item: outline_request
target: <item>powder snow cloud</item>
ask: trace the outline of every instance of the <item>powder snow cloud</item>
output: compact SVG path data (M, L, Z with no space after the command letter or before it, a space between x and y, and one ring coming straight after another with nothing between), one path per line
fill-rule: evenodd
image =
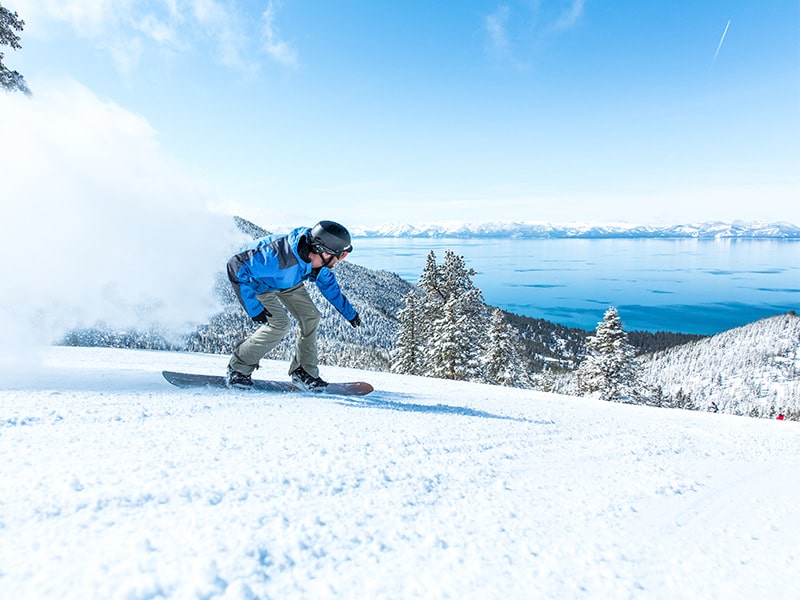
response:
M0 127L5 141L0 146L0 264L4 288L0 300L0 348L14 349L26 344L53 342L71 328L102 323L112 327L156 327L180 335L216 311L212 292L216 273L223 269L227 256L241 241L229 217L211 212L206 206L211 199L203 183L187 175L163 153L154 130L145 119L111 102L101 100L86 88L72 81L52 86L37 83L34 98L8 94L0 95Z

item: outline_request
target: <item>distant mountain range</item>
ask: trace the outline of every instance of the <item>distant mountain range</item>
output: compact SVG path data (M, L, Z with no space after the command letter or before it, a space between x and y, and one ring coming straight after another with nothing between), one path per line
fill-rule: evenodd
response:
M800 239L800 227L786 222L767 223L734 221L664 226L617 224L558 224L514 222L462 223L458 222L425 224L394 224L375 227L351 227L351 232L355 237L410 238L481 238L540 239L567 239L571 238L592 239L656 238L671 239Z

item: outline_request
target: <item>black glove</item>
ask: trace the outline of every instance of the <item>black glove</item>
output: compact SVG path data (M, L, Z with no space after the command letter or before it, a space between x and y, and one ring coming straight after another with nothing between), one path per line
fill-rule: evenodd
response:
M267 324L267 318L273 315L266 309L259 314L251 318L255 323L262 324Z
M358 314L356 312L356 315L349 321L352 327L359 327L361 324L361 320Z

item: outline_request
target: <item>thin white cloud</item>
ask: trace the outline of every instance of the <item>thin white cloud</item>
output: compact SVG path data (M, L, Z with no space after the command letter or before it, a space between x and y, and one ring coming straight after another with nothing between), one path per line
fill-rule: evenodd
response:
M164 45L172 45L177 43L177 33L174 24L167 20L160 18L156 15L151 13L143 16L137 24L138 30L157 43Z
M262 45L264 50L275 62L292 67L296 67L298 63L297 54L293 47L280 38L279 34L275 26L275 14L281 3L270 0L265 10L262 15L262 31L263 41Z
M584 11L585 0L572 0L567 9L561 15L555 23L553 27L556 30L560 30L569 29L575 26L582 18Z
M219 53L218 57L221 64L243 72L252 73L258 69L258 64L247 58L248 35L243 24L243 19L234 7L212 0L193 0L191 13L197 23L206 35L215 39Z
M248 27L248 19L236 4L219 0L162 0L158 1L136 0L18 0L15 8L26 20L26 34L48 36L47 21L54 21L68 24L78 36L90 40L110 54L121 73L126 74L138 67L143 56L149 51L183 53L210 40L214 44L218 62L227 67L250 74L259 68L251 50L256 41L252 32ZM282 51L288 56L288 47L282 49L273 37L274 52Z
M80 36L91 38L99 37L112 26L118 14L126 7L116 6L114 0L17 0L14 9L26 20L26 34L36 33L45 28L44 23L48 20L68 23Z
M488 38L490 52L497 55L504 55L508 53L510 48L510 43L507 28L510 13L508 5L500 5L494 12L485 18L485 26Z
M533 53L547 45L549 39L575 27L584 18L586 0L570 0L566 2L545 2L541 0L531 0L525 1L511 0L498 5L495 10L484 18L484 28L487 40L487 52L492 56L509 63L519 69L528 69Z

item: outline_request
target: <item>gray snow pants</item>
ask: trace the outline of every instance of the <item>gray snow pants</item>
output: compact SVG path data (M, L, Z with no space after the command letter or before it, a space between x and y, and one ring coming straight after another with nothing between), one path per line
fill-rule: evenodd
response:
M271 315L267 323L261 326L235 349L229 361L229 366L240 373L251 374L257 367L261 359L276 346L289 333L290 321L287 311L297 320L299 328L296 349L289 368L289 374L300 365L313 377L319 377L317 346L317 332L321 314L311 299L302 282L296 286L287 290L258 294L257 298Z

